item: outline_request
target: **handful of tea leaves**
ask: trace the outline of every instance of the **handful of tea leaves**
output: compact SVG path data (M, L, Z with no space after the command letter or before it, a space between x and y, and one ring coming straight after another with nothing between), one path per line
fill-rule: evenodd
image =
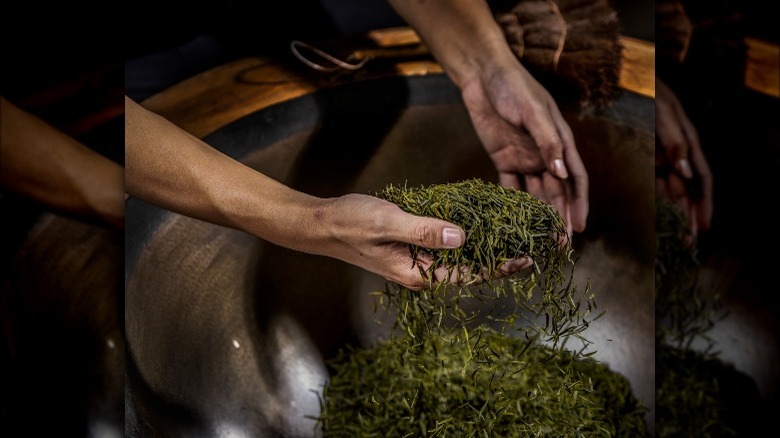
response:
M500 265L509 260L532 254L538 271L541 264L550 281L555 281L561 277L564 264L571 260L572 250L566 238L565 224L553 206L525 192L475 179L455 183L410 188L390 185L379 193L380 197L396 204L403 210L413 215L440 218L460 226L466 231L467 239L463 247L450 250L429 250L412 245L410 249L415 259L422 250L431 253L434 261L428 274L440 266L445 266L451 269L466 266L472 276L493 276Z
M467 236L465 244L457 249L431 250L410 244L410 252L414 260L425 250L434 260L425 276L431 279L431 273L441 265L453 271L468 268L468 275L492 278L501 264L509 260L527 256L533 258L533 266L513 276L470 286L455 286L445 281L415 293L393 284L384 292L390 308L398 313L397 326L413 336L426 336L432 329L443 330L481 324L479 316L483 315L511 330L521 332L526 339L542 338L555 344L570 336L578 336L589 324L587 317L596 306L588 286L579 292L566 272L574 268L573 251L565 231L565 224L555 208L526 192L477 179L412 188L389 185L378 196L396 204L407 213L446 220L463 228Z
M461 249L431 250L411 245L410 252L415 261L424 250L434 261L429 271L420 273L427 279L439 265L458 272L465 267L468 275L491 278L503 262L525 256L533 258L534 266L506 278L465 285L439 283L416 293L394 283L388 283L385 291L376 293L380 305L397 316L391 337L370 348L344 351L329 363L333 375L325 390L320 421L326 436L556 436L645 436L644 409L631 393L629 381L590 358L596 352L585 352L590 343L581 335L593 319L596 305L588 286L578 291L567 272L574 269L573 251L566 237L564 222L554 208L527 193L476 179L454 183L412 188L389 185L378 196L398 205L404 212L446 220L463 228L468 238ZM567 350L563 348L571 337L581 341L581 349Z

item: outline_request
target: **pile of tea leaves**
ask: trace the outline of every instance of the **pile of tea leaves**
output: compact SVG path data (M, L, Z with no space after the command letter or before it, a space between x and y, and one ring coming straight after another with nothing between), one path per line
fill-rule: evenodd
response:
M573 250L566 236L564 223L554 207L524 192L476 179L455 183L416 187L390 186L376 195L396 204L405 212L446 220L463 228L468 238L462 248L447 250L430 250L411 245L409 251L415 261L423 252L434 260L429 270L420 274L428 279L440 265L465 275L466 282L441 282L421 291L411 291L395 283L388 283L384 291L376 292L377 304L397 317L390 336L369 348L346 348L328 363L332 377L324 389L321 414L318 420L326 437L398 436L431 437L516 437L647 436L644 406L634 397L628 379L595 360L583 332L600 314L588 285L580 290L573 283ZM533 265L511 276L493 280L501 263L524 256L532 257Z
M408 337L396 337L371 349L342 351L333 363L334 377L324 393L326 400L323 428L326 436L432 436L517 437L540 436L644 436L646 427L642 408L633 395L629 381L591 358L577 358L571 353L510 337L485 326L461 335L435 335L416 343Z
M708 335L712 328L727 315L721 308L720 298L699 285L698 278L700 270L696 242L692 237L686 219L674 205L660 198L656 204L656 437L700 436L704 437L759 436L767 415L766 406L753 379L722 360L716 343Z

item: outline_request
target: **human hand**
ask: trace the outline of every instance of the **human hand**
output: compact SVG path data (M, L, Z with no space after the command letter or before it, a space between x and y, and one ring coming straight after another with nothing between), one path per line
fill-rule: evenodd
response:
M525 187L528 192L544 201L554 205L566 224L568 234L572 235L572 230L580 232L585 228L588 211L588 176L575 144L571 130L550 94L518 63L514 63L482 76L476 76L463 84L461 91L464 101L478 135L499 173L499 181L503 186L520 188L520 175L524 178Z
M431 249L457 248L463 245L467 237L462 229L445 221L408 214L392 203L374 196L355 194L323 199L297 191L225 155L158 115L126 98L126 185L128 193L169 210L205 221L242 230L286 248L335 258L365 269L413 290L429 287L430 283L447 281L454 284L469 284L486 280L463 274L464 270L443 266L433 272L433 279L425 278L433 260L425 254L419 254L415 263L409 250L409 243ZM498 268L498 276L509 275L533 264L529 257L507 262Z
M691 229L691 236L696 237L698 230L706 230L710 227L713 208L713 179L709 166L701 148L697 132L673 91L660 79L656 77L656 141L657 145L656 150L656 191L658 196L671 202L683 213Z
M447 281L454 284L468 284L485 280L461 276L461 271L440 265L434 272L432 280L426 279L421 272L427 272L433 260L425 253L420 254L415 262L411 257L408 244L412 244L431 249L450 249L462 246L467 237L460 227L442 220L408 214L392 203L373 196L357 194L349 194L336 198L326 200L327 206L322 209L321 217L331 237L317 252L352 264L373 272L412 290L419 290L429 286L431 281L438 282ZM505 263L498 270L498 276L510 275L532 264L532 260L526 257Z

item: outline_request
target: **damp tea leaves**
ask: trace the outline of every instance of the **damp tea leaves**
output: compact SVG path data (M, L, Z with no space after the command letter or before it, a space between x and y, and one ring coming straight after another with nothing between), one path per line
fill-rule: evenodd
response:
M578 337L593 316L588 309L596 309L588 285L580 290L570 281L574 266L573 251L566 234L564 222L554 207L525 192L477 179L414 188L390 185L377 195L395 204L410 214L441 219L459 225L467 235L464 246L454 249L432 250L413 245L409 249L414 261L424 253L432 259L431 265L422 275L432 280L434 271L441 267L448 269L448 278L416 293L392 283L386 290L389 309L398 313L397 324L401 331L417 337L425 337L432 331L475 327L489 319L504 330L516 333L527 339L541 339L557 345L569 337ZM497 279L500 266L508 261L529 256L534 265L514 275Z
M528 341L508 337L490 328L479 327L468 338L452 335L432 335L424 342L412 346L401 337L393 338L370 349L344 351L332 362L333 377L328 388L322 416L325 436L342 437L394 436L435 437L588 437L623 436L640 437L645 435L644 410L634 397L628 380L597 361L536 344L528 349Z
M467 267L466 275L476 278L492 278L503 263L525 256L532 256L536 273L544 271L549 283L559 283L563 281L565 264L571 261L572 251L566 235L564 222L552 205L545 203L526 192L504 187L475 179L456 183L433 185L427 187L409 188L390 185L379 193L380 197L394 203L407 213L446 220L463 228L467 237L464 247L454 249L430 250L417 246L411 246L412 257L416 258L422 251L432 255L433 263L426 273L430 279L435 268L444 266L451 270ZM455 274L464 275L458 270Z
M419 187L389 186L377 195L411 214L442 219L462 227L467 236L465 244L458 249L435 250L409 245L410 254L415 263L424 255L432 260L432 265L420 274L431 281L427 289L413 292L393 282L375 295L383 308L397 317L389 337L368 348L347 348L329 362L331 378L325 388L319 420L326 437L402 436L427 437L519 437L646 436L645 410L633 395L628 380L593 359L589 341L582 335L590 323L600 315L588 284L580 288L573 283L575 260L562 218L553 207L525 192L474 179L453 183ZM499 278L499 267L508 261L529 256L534 264L508 277ZM444 266L450 274L444 281L433 283L433 271Z

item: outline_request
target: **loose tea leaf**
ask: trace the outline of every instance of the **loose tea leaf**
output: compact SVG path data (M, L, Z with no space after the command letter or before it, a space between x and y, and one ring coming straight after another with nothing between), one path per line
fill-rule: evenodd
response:
M696 246L684 217L674 205L659 199L656 206L656 437L699 436L703 437L760 436L767 412L766 405L751 377L737 370L722 360L715 341L708 336L712 328L727 315L721 308L719 297L700 287L698 281L700 267ZM704 343L705 347L698 349L691 348L696 340Z
M443 321L450 327L473 326L484 322L485 317L521 333L528 339L542 338L556 345L571 336L577 336L585 345L588 341L578 335L589 325L588 315L597 307L588 285L579 292L566 273L574 268L573 251L566 235L564 222L554 207L525 192L477 179L472 179L459 182L411 188L390 185L377 195L396 204L403 210L414 215L439 218L460 226L466 233L467 239L462 248L431 250L410 244L410 252L414 260L424 251L434 259L425 276L431 278L434 271L442 265L457 275L465 266L467 278L493 278L502 263L525 256L531 257L534 263L532 267L508 278L464 287L450 285L446 281L418 292L412 292L393 284L387 292L389 307L399 313L397 324L401 330L415 336L424 336L433 328L441 330Z
M388 283L384 292L377 294L381 305L397 317L390 337L367 349L346 349L329 362L333 376L325 388L320 423L326 436L508 436L646 436L645 409L632 394L628 380L593 359L589 341L581 334L596 317L596 304L587 284L581 291L572 283L573 253L561 217L553 207L527 193L476 179L417 188L389 186L378 195L412 214L443 219L461 226L468 237L462 249L432 250L410 245L410 253L415 262L424 251L434 260L430 269L420 274L429 279L436 267L445 266L450 272L489 279L481 283L451 284L446 281L415 293L395 283ZM533 266L507 278L491 280L502 263L523 256L532 257ZM581 342L574 350L564 348L571 338Z
M395 338L369 349L344 351L333 363L334 375L325 393L328 402L323 409L325 435L336 437L395 436L446 437L519 437L538 436L561 437L614 436L641 437L646 433L643 408L633 396L628 380L594 360L565 353L538 344L528 349L528 341L508 337L489 328L481 327L466 337L434 335L412 346L403 338Z
M687 350L696 339L705 340L706 334L716 321L724 316L720 311L719 298L706 294L698 285L699 262L697 258L697 249L684 216L674 205L659 199L656 203L656 248L655 271L656 303L656 343L673 345Z
M486 269L488 276L493 276L500 265L509 260L533 254L537 273L542 265L550 281L558 283L563 275L562 269L565 263L571 260L572 251L568 240L561 244L560 239L566 239L565 224L553 206L543 202L526 192L493 184L477 179L455 183L434 185L427 187L408 188L390 185L377 196L397 204L402 210L415 215L444 219L462 227L468 237L462 248L437 250L429 250L416 246L410 246L414 258L422 251L430 252L434 261L429 273L441 265L452 268L466 266L472 276L480 277Z

